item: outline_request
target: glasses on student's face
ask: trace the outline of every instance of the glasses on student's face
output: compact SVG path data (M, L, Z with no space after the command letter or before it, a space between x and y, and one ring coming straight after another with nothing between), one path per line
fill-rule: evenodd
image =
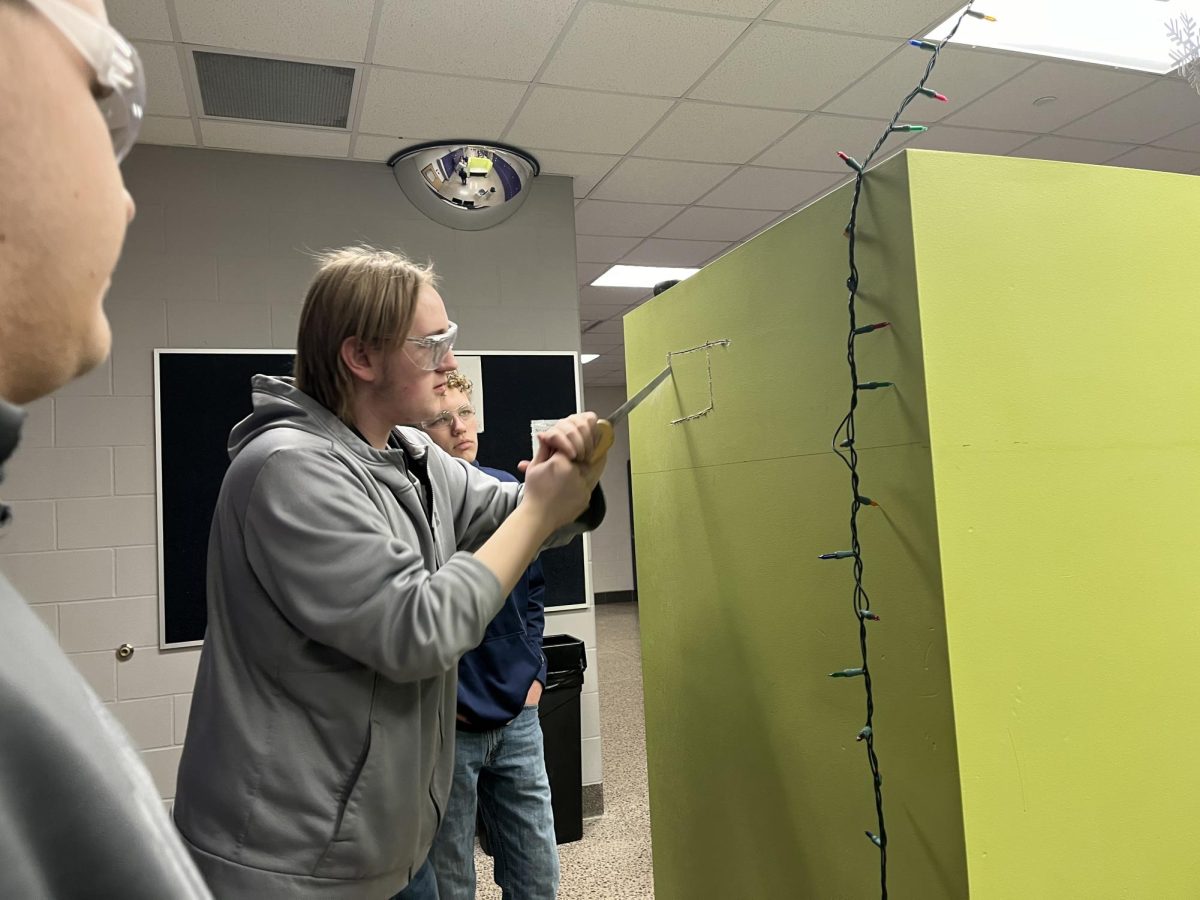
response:
M431 431L450 428L456 418L465 425L471 422L477 413L471 405L464 405L455 410L445 410L435 417L420 423L422 430Z
M458 327L455 323L451 322L448 326L447 330L441 333L418 338L409 337L405 339L406 344L405 351L414 364L423 369L431 371L438 369L452 349L457 335Z
M135 143L145 112L146 90L143 66L136 49L111 26L65 0L29 0L30 4L52 22L77 49L95 73L97 85L96 101L108 127L117 161L122 161Z

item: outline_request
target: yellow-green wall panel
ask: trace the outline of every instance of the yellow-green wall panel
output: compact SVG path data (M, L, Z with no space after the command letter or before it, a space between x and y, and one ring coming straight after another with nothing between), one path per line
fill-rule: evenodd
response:
M843 189L765 232L625 317L627 381L633 391L663 369L667 354L718 339L733 339L731 346L711 351L717 416L669 428L670 420L704 409L709 399L703 352L674 358L675 376L633 413L633 471L653 471L827 451L833 431L849 403L850 387L845 365L847 249L842 232L848 215L849 193ZM863 205L864 235L860 243L860 269L865 291L858 304L863 321L895 319L898 327L863 341L860 373L865 380L890 380L900 372L900 390L865 398L865 406L882 408L882 414L862 416L859 446L889 445L927 440L919 327L914 315L915 287L904 160L881 167ZM886 219L891 238L879 241L877 220Z
M1200 179L1178 175L1034 161L911 152L909 159L933 460L971 887L976 900L1012 897L1179 898L1200 896L1200 857L1194 846L1200 777L1188 754L1200 737L1192 662L1200 652L1200 525L1200 381L1195 368L1200 322L1195 306L1200 275L1194 240L1200 220Z
M828 679L827 672L858 664L850 564L816 559L848 543L849 488L845 468L829 451L830 438L848 403L845 238L849 193L843 190L773 228L626 318L628 379L633 389L663 366L667 352L726 337L733 344L712 351L715 410L707 417L675 426L667 423L708 403L703 353L677 358L674 378L632 414L631 439L656 886L660 900L719 898L861 898L878 892L878 853L862 834L876 822L865 748L853 740L866 715L861 681ZM891 318L897 327L861 341L862 377L897 381L898 389L863 396L859 435L866 491L886 505L861 517L868 586L884 620L872 637L877 697L876 727L889 813L892 897L958 898L966 893L966 876L923 386L921 350L904 160L879 169L863 209L861 322Z
M862 379L895 380L898 388L861 397L862 490L885 505L862 514L868 588L884 619L872 632L878 736L888 814L893 898L1191 898L1200 879L1192 804L1200 797L1200 778L1188 755L1200 734L1190 663L1200 652L1200 531L1193 522L1200 495L1200 381L1195 374L1200 318L1193 310L1200 269L1192 247L1200 220L1200 180L1184 176L1025 160L910 152L874 171L868 179L862 225L860 322L890 318L897 327L859 341ZM816 553L845 547L849 496L844 469L828 452L831 430L846 409L844 225L850 193L844 189L787 220L626 317L627 381L634 389L662 368L667 352L724 337L734 344L712 352L716 410L682 426L667 422L708 402L702 355L678 358L674 379L632 415L631 436L656 879L659 897L866 897L876 892L876 854L860 835L874 820L865 761L852 736L862 721L861 684L824 680L823 672L857 663L848 564L819 562Z
M812 511L846 509L840 464L826 456L808 456L634 475L639 534L654 530L653 553L639 555L639 584L656 886L659 899L722 897L868 898L878 891L878 855L862 834L874 825L874 801L864 747L853 740L865 716L861 681L828 679L828 672L857 664L857 631L847 588L848 564L819 561L813 548L841 546L846 526L841 515L815 516ZM936 534L928 502L900 506L892 519L875 510L862 524L875 570L891 573L877 603L886 623L875 635L876 721L891 822L892 897L956 898L965 895L965 873L947 664L936 569ZM904 485L926 499L933 494L927 449L911 446L863 453L880 486ZM788 525L755 528L754 520Z

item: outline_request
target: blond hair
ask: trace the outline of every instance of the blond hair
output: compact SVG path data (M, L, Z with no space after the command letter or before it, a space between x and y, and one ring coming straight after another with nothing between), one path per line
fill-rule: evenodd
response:
M446 380L446 385L447 389L456 390L462 392L469 398L473 391L473 381L459 370L454 370L447 373Z
M298 329L294 374L296 386L336 414L342 421L351 422L355 379L340 355L345 339L355 337L374 350L391 351L407 337L414 318L417 294L421 287L437 285L431 262L422 266L397 253L366 246L352 246L319 254L319 269L306 294Z

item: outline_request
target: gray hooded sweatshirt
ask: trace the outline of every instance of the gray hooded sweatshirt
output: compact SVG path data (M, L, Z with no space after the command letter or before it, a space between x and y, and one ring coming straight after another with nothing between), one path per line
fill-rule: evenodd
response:
M0 898L16 900L77 900L117 897L127 900L200 900L211 896L170 822L154 784L126 734L61 651L55 639L12 586L0 576ZM15 447L24 413L0 400L0 465L6 462Z
M217 898L387 898L405 886L427 856L449 795L453 767L458 659L477 644L506 597L494 575L472 555L519 502L520 486L500 482L438 449L417 429L394 429L395 449L375 450L289 380L258 376L253 381L253 413L230 434L230 463L214 513L208 559L208 625L178 778L174 819ZM550 543L563 543L603 519L603 499L598 490L587 513Z

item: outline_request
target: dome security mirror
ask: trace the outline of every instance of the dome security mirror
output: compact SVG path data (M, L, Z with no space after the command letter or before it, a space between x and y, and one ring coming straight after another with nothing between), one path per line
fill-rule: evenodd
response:
M458 230L482 230L506 221L523 204L540 169L537 159L521 149L491 142L462 141L431 142L408 147L394 154L388 161L398 184L410 201L431 220Z

